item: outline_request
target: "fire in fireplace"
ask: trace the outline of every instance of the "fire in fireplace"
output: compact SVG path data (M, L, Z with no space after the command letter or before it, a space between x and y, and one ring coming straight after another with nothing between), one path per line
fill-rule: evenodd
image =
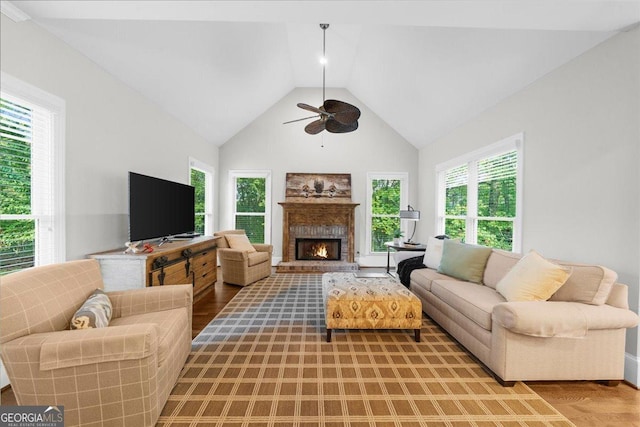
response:
M337 261L341 260L341 238L296 238L296 248L295 259L298 260Z

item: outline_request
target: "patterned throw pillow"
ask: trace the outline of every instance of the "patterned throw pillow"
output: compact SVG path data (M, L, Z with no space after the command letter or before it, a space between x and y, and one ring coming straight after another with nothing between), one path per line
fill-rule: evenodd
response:
M88 298L82 306L75 313L71 320L70 329L76 329L99 328L107 327L112 315L112 305L108 296L101 289L96 289Z

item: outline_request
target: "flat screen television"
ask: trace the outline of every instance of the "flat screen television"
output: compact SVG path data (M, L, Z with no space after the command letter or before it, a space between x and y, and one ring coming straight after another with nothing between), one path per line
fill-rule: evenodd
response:
M148 240L186 234L193 234L195 227L195 209L194 202L195 192L192 186L131 172L129 172L129 238L132 242L144 240Z

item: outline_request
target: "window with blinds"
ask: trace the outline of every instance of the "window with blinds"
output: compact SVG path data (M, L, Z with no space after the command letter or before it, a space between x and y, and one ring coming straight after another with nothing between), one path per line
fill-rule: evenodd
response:
M520 251L520 209L522 197L521 185L522 135L518 134L479 152L468 155L456 166L450 166L454 161L438 167L440 187L438 193L438 232L460 239L468 243L478 244L507 250Z
M57 237L61 231L61 219L55 216L55 202L56 192L54 165L54 127L56 120L54 112L21 98L2 92L0 98L0 275L29 267L61 261L59 254L65 249L58 247L62 244Z

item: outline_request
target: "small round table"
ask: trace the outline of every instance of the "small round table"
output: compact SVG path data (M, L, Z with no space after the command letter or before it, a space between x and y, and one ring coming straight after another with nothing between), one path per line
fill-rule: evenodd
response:
M418 244L413 244L401 242L402 243L397 244L391 241L392 242L385 242L384 244L387 248L387 261L386 272L389 273L390 271L390 250L393 249L397 251L425 251L427 247L426 245Z

